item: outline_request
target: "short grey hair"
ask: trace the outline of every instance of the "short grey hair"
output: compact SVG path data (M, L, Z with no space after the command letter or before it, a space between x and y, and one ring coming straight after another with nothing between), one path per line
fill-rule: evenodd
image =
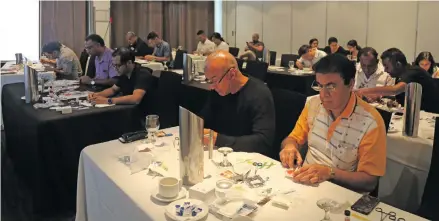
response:
M126 35L135 36L137 35L132 31L128 31Z

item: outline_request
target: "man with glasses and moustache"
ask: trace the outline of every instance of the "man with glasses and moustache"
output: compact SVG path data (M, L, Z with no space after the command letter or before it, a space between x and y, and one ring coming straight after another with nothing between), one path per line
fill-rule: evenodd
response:
M135 57L129 48L123 47L116 50L112 55L112 66L118 71L119 79L112 87L97 93L90 93L88 97L89 99L97 104L137 104L141 103L144 104L143 99L147 91L150 87L152 74L150 72L139 65L135 63ZM120 92L121 92L123 96L111 98Z
M115 77L117 76L117 72L112 65L112 56L113 50L106 47L104 41L100 36L95 34L91 34L86 38L85 47L86 51L92 56L96 56L95 60L96 74L93 79L88 76L83 76L79 79L82 84L111 86L115 84L117 80Z
M256 79L250 78L243 75L238 68L236 59L227 51L220 50L214 52L207 57L205 65L205 74L207 82L210 86L211 92L208 101L200 114L204 120L205 127L215 131L214 136L216 146L221 147L225 146L230 147L236 151L251 152L255 152L266 154L272 146L275 129L275 114L273 98L269 89L264 83Z
M337 54L331 54L321 59L314 67L316 79L312 87L315 91L319 91L319 95L313 96L306 104L291 134L283 141L280 156L283 166L291 168L297 167L293 179L297 182L305 184L313 184L323 182L328 180L355 191L364 192L372 192L377 185L379 177L384 175L386 166L386 133L383 119L376 109L357 97L353 91L355 72L355 65L344 56ZM298 150L305 144L309 147L304 162Z

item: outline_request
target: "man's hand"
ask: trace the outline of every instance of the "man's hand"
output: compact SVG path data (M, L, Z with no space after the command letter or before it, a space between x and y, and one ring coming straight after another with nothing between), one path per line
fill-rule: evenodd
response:
M80 82L83 84L90 84L92 80L89 76L83 76L81 77L80 78Z
M88 96L88 100L91 101L93 100L98 96L97 93L89 93Z
M329 167L321 165L315 164L311 164L313 165L306 165L294 172L293 181L308 185L324 182L330 178L331 170Z
M146 60L151 61L156 59L156 57L152 55L146 55L145 58Z
M365 96L367 101L367 102L372 103L377 102L381 100L382 96L378 95L367 95L369 96Z
M107 98L100 96L96 96L92 98L91 101L92 101L96 104L108 104L108 98Z
M280 154L280 158L283 166L289 168L293 168L295 167L294 162L295 158L297 161L297 166L301 166L303 161L301 157L300 153L297 147L293 144L288 144L281 150Z

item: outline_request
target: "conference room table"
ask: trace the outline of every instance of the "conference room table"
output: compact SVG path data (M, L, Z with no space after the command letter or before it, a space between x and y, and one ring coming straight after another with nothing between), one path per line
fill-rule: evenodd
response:
M179 135L179 127L174 127L163 130L173 135L159 139L164 144L160 147L151 147L151 152L135 152L146 146L139 141L127 144L123 144L116 140L89 146L83 149L80 157L78 173L77 206L76 221L89 221L96 220L117 221L124 220L137 221L160 220L172 220L164 214L167 203L158 202L153 195L156 193L161 176L150 172L148 169L133 174L128 166L117 159L133 152L140 154L152 154L156 162L161 162L167 170L152 169L161 172L163 176L179 177L179 147L173 145L175 137ZM279 196L289 205L287 209L275 207L271 202L261 206L250 216L256 221L274 220L278 221L301 220L321 220L325 213L315 204L319 199L326 198L334 200L343 205L341 211L329 214L332 220L344 220L343 211L360 198L362 195L329 182L325 182L314 186L308 186L296 183L285 177L285 170L279 162L257 153L234 152L228 155L228 160L233 164L233 168L253 168L251 173L255 172L252 162L259 162L266 166L259 168L257 173L267 181L263 187L251 189L245 184L235 184L234 188L242 193L247 199L256 202L264 197L258 194L263 190L271 187L273 191L285 192ZM224 179L220 174L229 168L218 167L217 163L222 160L222 154L214 151L212 160L208 160L208 154L206 150L204 161L204 184L214 187L217 180ZM378 206L385 212L395 211L397 217L407 220L426 220L422 218L380 202ZM352 212L351 220L380 220L382 214L374 210L367 216ZM227 220L209 213L203 220L211 221L220 220ZM203 201L209 204L214 196ZM189 194L189 198L197 198L194 196Z
M16 83L3 86L2 100L6 145L6 151L10 158L18 175L31 192L35 214L53 214L53 211L71 211L75 209L75 200L77 173L77 167L80 153L83 148L89 145L115 139L124 133L141 129L137 106L133 105L118 105L101 108L94 107L84 110L74 110L69 114L62 114L58 111L46 109L35 109L32 104L26 104L22 97L24 93L24 83Z
M435 129L434 130L435 118L439 115L421 111L420 114L420 120L417 137L409 137L403 136L403 121L402 116L398 116L393 114L387 136L387 155L386 174L380 179L379 192L379 196L382 201L404 210L412 212L417 211L420 205L430 167Z
M14 72L7 71L14 67L17 63L14 61L7 61L1 68L0 73L1 71L1 79L0 98L1 96L1 92L4 85L15 83L24 82L24 73L22 69L21 70L13 71ZM47 79L50 77L55 77L55 73L52 71L47 71L42 72L40 70L38 73L39 76L44 77ZM1 103L0 106L0 121L2 129L3 129L3 117L1 111Z
M265 82L267 83L268 87L273 88L278 88L290 90L300 93L307 96L311 96L319 93L315 91L310 87L315 79L315 74L312 72L305 72L298 70L293 71L283 67L273 66L269 66L267 73Z

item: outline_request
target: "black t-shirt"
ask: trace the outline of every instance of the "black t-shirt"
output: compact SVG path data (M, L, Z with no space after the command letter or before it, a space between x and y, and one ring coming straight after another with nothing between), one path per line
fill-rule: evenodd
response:
M275 115L274 104L271 92L263 82L253 78L249 78L248 82L235 94L230 94L226 96L220 96L214 91L210 91L209 99L201 113L201 115L205 122L205 127L215 130L218 134L216 146L220 147L225 146L232 147L235 151L256 152L266 154L272 146L275 130Z
M416 66L412 66L405 71L400 77L399 82L404 82L407 84L414 82L422 85L422 94L421 109L430 112L438 112L439 108L439 91L432 77L424 70ZM404 96L399 96L399 102L402 103L401 98Z
M139 56L152 55L154 50L154 48L149 47L142 39L138 37L136 42L133 44L129 46L129 47L134 54L135 56Z
M338 50L334 53L338 54L345 55L345 56L349 54L349 51L345 50L342 46L339 46ZM331 54L331 50L330 46L327 46L322 50L329 55Z
M146 93L142 99L139 105L142 113L145 114L147 106L146 105L151 103L149 94L147 89L150 89L153 82L153 77L151 73L147 69L143 68L139 65L137 65L131 74L130 78L126 75L119 76L117 83L115 85L119 88L119 92L124 96L128 95L132 95L134 90L139 89L144 90Z

